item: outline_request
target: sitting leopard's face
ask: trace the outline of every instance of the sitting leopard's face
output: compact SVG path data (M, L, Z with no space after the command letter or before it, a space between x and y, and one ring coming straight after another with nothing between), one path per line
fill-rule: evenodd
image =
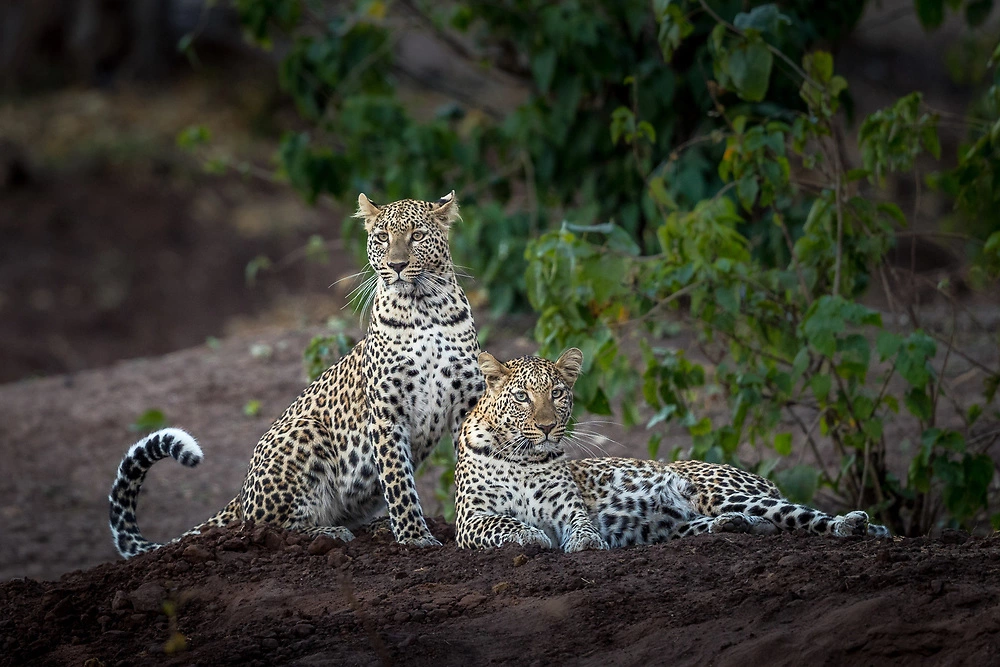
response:
M370 201L364 193L359 195L359 210L354 216L363 219L368 234L367 247L368 259L382 286L408 294L418 293L433 294L443 291L445 281L453 271L448 241L448 231L452 223L459 218L457 199L453 191L435 202L428 202L406 199L379 206Z
M503 363L488 353L480 353L478 360L487 384L487 390L475 412L484 417L497 440L497 444L492 454L501 458L526 458L530 460L544 459L563 452L561 441L573 408L573 386L581 370L583 355L578 348L569 348L554 362L536 357L522 357Z

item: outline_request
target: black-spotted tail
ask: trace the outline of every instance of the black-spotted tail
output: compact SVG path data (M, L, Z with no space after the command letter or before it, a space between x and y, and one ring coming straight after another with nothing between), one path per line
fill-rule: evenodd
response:
M121 461L109 496L110 510L110 527L116 548L123 557L128 558L161 546L144 538L139 529L136 517L137 499L146 474L155 462L169 456L188 467L195 467L203 459L203 452L193 437L181 429L168 428L154 432L133 445Z

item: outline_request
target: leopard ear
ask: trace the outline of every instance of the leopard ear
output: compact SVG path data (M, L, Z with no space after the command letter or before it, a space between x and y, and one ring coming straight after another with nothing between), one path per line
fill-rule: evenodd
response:
M487 352L482 352L478 357L478 362L490 392L496 393L500 390L511 373L510 369Z
M450 193L441 198L433 204L431 211L432 218L438 223L442 230L447 231L453 222L460 219L458 202L455 191L453 189Z
M374 203L370 201L364 193L360 193L358 199L358 210L353 217L365 220L366 231L370 231L375 220L381 209Z
M583 352L574 346L565 351L558 359L555 364L560 373L568 384L572 387L575 383L581 371L583 360Z

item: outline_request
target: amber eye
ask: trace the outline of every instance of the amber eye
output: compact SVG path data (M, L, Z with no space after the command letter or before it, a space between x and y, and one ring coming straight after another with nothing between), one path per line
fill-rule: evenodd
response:
M519 390L513 393L514 399L520 402L528 402L528 393L522 390Z
M376 241L381 243L385 243L389 241L389 236L387 232L381 231L383 232L378 232L375 236Z
M412 241L417 242L423 240L426 236L425 232L418 231L413 233L411 237Z
M557 387L552 390L551 395L552 399L557 399L563 396L566 391L562 388Z

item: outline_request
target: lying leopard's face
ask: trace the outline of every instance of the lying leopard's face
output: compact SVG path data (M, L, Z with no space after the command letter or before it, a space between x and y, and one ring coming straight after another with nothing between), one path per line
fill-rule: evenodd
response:
M429 202L406 199L379 206L370 201L363 193L359 196L359 208L355 216L364 220L367 233L367 251L369 262L383 286L405 293L421 292L431 294L442 291L444 280L453 270L448 241L448 231L451 224L459 217L457 200L453 191L436 202Z
M483 403L486 420L497 439L494 455L504 458L526 457L530 459L561 453L563 449L561 442L573 409L573 386L579 374L583 359L582 352L576 348L569 348L554 362L538 357L522 357L503 363L488 353L481 353L478 359L487 384L486 399Z

